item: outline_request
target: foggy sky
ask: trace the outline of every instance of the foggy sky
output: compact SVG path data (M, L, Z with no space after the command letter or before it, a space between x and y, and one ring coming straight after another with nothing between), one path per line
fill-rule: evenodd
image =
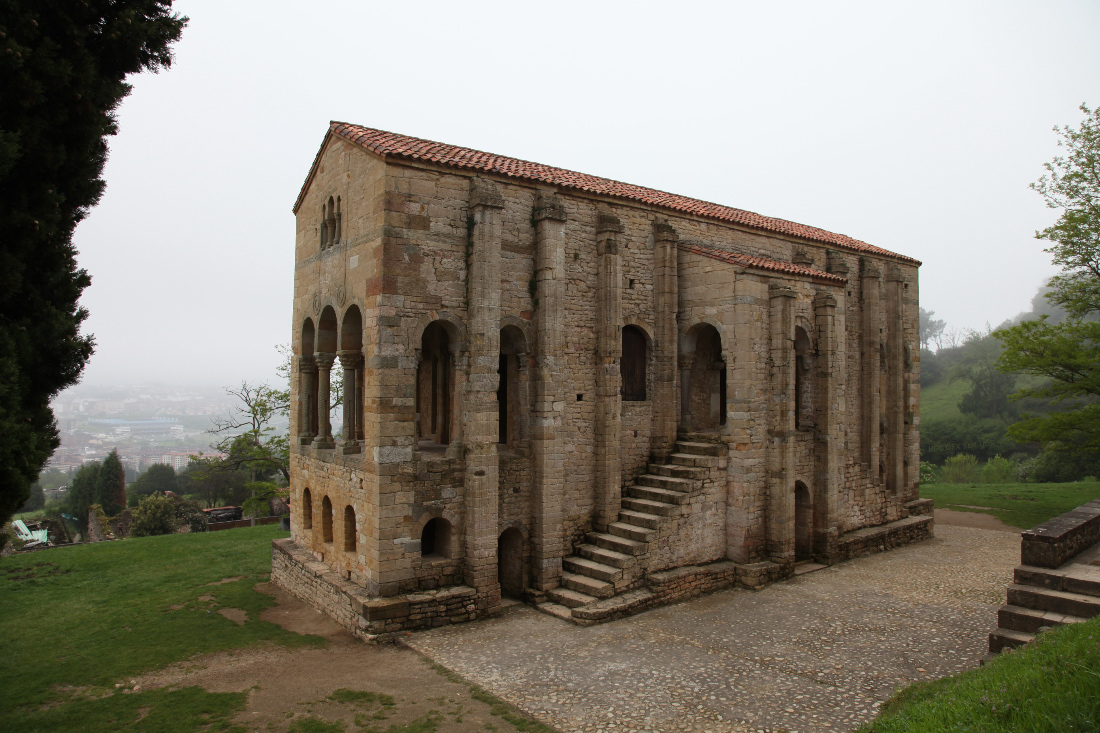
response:
M1025 311L1040 282L1055 272L1034 233L1056 217L1028 187L1057 151L1052 125L1080 124L1080 103L1100 104L1100 5L1094 2L809 2L303 3L178 1L175 8L190 17L170 71L133 78L134 91L119 110L120 135L112 139L105 197L76 233L80 264L94 277L81 302L92 312L85 328L99 344L84 377L87 384L154 380L236 384L242 379L274 379L276 344L290 342L294 225L291 208L331 119L346 121L626 181L825 228L920 259L920 301L955 328L981 328Z

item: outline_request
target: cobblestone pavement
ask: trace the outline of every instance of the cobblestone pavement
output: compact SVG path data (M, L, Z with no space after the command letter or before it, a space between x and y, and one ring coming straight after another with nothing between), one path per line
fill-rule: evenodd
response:
M407 644L566 733L574 731L849 731L868 720L897 687L977 667L1020 553L1018 533L940 525L933 540L812 572L758 591L728 590L607 624L582 628L518 604L494 619L418 633L407 638Z

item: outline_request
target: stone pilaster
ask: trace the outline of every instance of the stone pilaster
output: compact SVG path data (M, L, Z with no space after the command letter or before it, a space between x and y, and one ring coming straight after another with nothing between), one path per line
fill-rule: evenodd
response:
M499 418L497 397L500 344L500 248L502 231L501 214L504 203L496 184L488 180L475 178L471 181L469 214L472 220L468 278L468 351L462 433L465 450L466 552L465 583L478 590L478 605L481 610L491 612L499 607L500 592L497 575L497 543L499 500L498 424Z
M624 230L620 222L615 216L601 214L598 218L596 236L597 258L597 320L596 405L594 446L596 466L596 481L593 524L598 531L606 531L609 524L617 520L621 502L621 465L620 456L621 432L622 282L622 260L619 250L619 234Z
M676 439L678 420L677 376L678 338L677 317L679 305L677 233L667 221L657 221L654 230L655 333L654 342L654 431L652 445L653 451L659 459L663 459L671 450Z
M878 266L869 259L863 258L860 267L862 347L861 352L862 372L860 401L862 425L861 446L861 457L870 475L877 478L880 464L879 446L880 440L880 385L881 374L880 365L882 345L882 320L880 290L882 274Z
M887 270L885 288L886 301L884 331L885 329L886 367L885 377L886 387L884 396L886 433L884 442L885 454L882 459L885 466L885 477L888 490L898 498L904 494L904 441L905 425L904 382L905 378L904 345L903 278L897 265L891 265Z
M315 435L312 425L316 410L317 365L313 355L301 355L298 362L299 380L298 394L299 404L298 421L298 441L300 445L307 445L311 444Z
M769 416L768 495L766 516L767 534L766 544L768 559L781 565L789 565L794 560L794 486L791 472L794 457L792 437L795 431L794 310L796 292L792 287L773 285L769 288L770 307L769 322L769 347L771 362Z
M314 448L325 449L335 448L335 444L332 434L330 416L331 409L330 402L330 372L336 358L336 353L319 352L314 356L317 366L319 391L317 405L318 432L312 443Z
M342 440L339 448L342 454L355 454L361 452L361 447L357 439L359 424L362 419L359 408L361 401L361 391L356 380L356 374L362 361L362 354L357 350L344 350L337 353L343 371L342 434Z
M563 524L564 464L562 430L564 403L564 270L565 214L561 200L555 194L543 193L538 196L533 213L536 229L536 304L535 309L536 347L531 441L535 484L534 585L538 590L549 590L559 585L564 551Z
M816 381L818 406L815 422L815 440L814 447L815 469L813 492L814 513L813 548L817 557L829 557L838 538L838 498L840 482L840 446L842 442L838 392L846 381L845 360L842 353L843 331L838 329L836 320L837 298L830 293L819 292L813 301L818 338L816 363L818 368L812 378Z

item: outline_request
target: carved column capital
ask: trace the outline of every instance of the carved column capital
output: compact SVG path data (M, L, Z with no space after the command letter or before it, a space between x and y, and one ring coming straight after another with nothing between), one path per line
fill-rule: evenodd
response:
M667 220L659 219L654 222L654 233L657 241L674 242L678 242L679 238L675 229Z
M351 369L356 369L362 361L362 353L358 350L342 350L337 353L342 368L346 370Z
M826 272L843 277L847 277L849 270L849 266L841 254L832 250L827 250L826 255Z
M547 192L540 192L537 197L532 215L533 220L537 222L547 219L558 221L566 221L566 216L564 206L561 200L556 194Z
M334 363L336 358L336 354L331 352L317 352L313 358L318 369L330 370Z
M495 208L504 208L504 201L497 185L494 181L488 179L478 178L473 178L470 182L469 205L470 209L480 206Z
M860 259L860 276L863 278L873 278L877 279L882 277L882 271L880 266L876 263L868 258L865 257Z
M904 277L902 273L901 268L892 264L887 267L886 274L886 280L889 282L904 282Z
M773 299L780 298L793 298L797 297L797 293L794 288L782 285L771 285L769 288L769 297Z
M837 304L837 300L832 294L824 292L820 292L815 295L814 302L814 307L816 311L820 311L835 308Z
M313 355L302 355L298 357L298 371L303 374L314 373L317 371L317 365Z

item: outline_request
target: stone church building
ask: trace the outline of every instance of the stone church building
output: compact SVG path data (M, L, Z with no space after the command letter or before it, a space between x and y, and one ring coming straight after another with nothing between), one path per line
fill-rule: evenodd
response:
M294 207L297 224L293 313L291 537L273 544L273 578L364 638L491 615L508 596L581 624L594 623L729 585L756 587L799 571L931 536L931 506L918 499L919 435L918 265L912 258L821 229L558 168L344 123L331 124ZM329 419L340 386L340 420Z

